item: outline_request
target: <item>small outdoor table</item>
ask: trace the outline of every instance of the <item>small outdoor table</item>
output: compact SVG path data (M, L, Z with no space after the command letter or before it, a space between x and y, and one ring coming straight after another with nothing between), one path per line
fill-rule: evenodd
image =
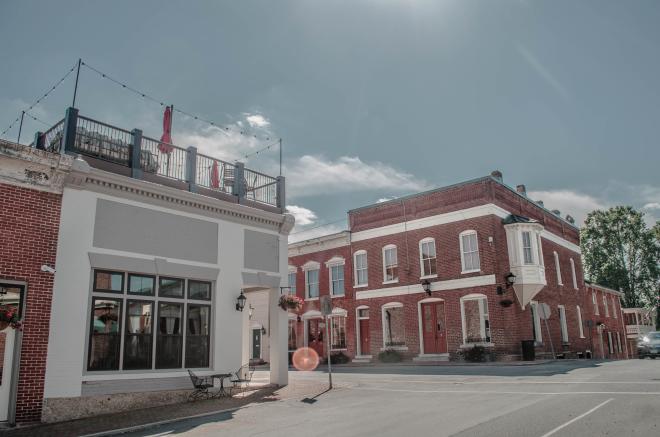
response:
M211 375L211 378L215 379L219 379L220 383L220 390L219 388L217 395L214 397L228 396L228 394L225 390L224 385L224 380L231 377L233 375L230 373L220 373L222 374L217 374Z

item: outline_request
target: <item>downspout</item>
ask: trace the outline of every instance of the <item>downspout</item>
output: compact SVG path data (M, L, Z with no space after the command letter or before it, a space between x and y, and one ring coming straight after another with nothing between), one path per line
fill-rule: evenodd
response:
M16 330L15 335L13 355L12 360L11 377L11 381L9 397L9 408L7 420L8 424L12 427L16 425L16 409L18 385L20 374L20 367L23 331ZM23 287L23 292L21 306L21 313L25 318L26 312L26 307L28 288L27 282Z

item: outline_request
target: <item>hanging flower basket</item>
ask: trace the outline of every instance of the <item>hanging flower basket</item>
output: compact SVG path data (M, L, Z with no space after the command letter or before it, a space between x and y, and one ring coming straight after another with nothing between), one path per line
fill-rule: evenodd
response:
M510 307L513 303L513 301L509 299L504 299L500 301L500 305L506 308L506 307Z
M0 330L3 330L10 326L15 329L21 329L21 323L19 320L17 307L9 305L0 304Z
M303 305L303 300L295 295L290 295L286 294L281 296L279 302L279 306L284 310L290 310L297 311L301 309Z

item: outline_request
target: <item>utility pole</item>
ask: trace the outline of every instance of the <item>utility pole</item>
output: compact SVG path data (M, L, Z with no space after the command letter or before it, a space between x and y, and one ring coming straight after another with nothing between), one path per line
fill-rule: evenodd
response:
M283 154L282 145L282 140L280 137L279 142L279 176L282 176L282 158Z
M80 69L81 65L81 58L79 58L77 66L77 70L75 83L73 99L72 106L73 107L75 108L77 93L79 78Z

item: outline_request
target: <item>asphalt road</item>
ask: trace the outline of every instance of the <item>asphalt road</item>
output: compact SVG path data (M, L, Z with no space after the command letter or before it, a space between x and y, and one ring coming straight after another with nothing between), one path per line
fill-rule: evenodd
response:
M567 361L528 366L408 366L381 368L344 368L334 375L335 389L317 395L312 401L288 400L254 405L236 411L164 425L128 435L139 436L163 436L174 435L197 436L409 436L422 435L445 436L660 436L660 360L630 360L600 363ZM318 372L290 372L291 380L327 380L327 374Z

